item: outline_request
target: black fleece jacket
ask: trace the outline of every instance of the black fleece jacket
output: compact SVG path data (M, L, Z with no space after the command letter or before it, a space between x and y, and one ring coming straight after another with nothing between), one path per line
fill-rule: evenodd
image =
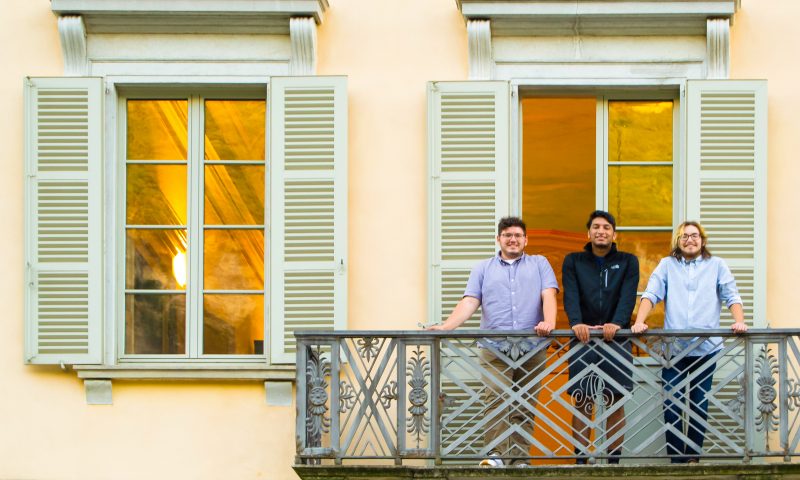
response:
M637 257L632 254L618 251L615 242L601 265L591 251L591 243L587 243L583 251L568 254L563 262L562 277L565 310L571 326L579 324L596 325L612 322L623 328L629 328L635 303L639 278L639 265Z

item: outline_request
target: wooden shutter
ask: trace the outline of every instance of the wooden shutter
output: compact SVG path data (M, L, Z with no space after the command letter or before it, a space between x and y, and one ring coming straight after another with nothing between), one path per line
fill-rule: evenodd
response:
M270 162L269 166L270 210L269 275L271 354L272 363L294 363L296 346L294 332L301 330L330 330L346 328L347 274L347 130L348 118L346 77L314 77L275 77L271 79L269 100Z
M27 78L25 84L25 259L26 263L25 334L25 363L50 364L96 364L102 361L102 151L103 82L100 78Z
M727 262L736 278L747 317L752 319L753 327L766 327L766 260L767 100L767 81L723 80L689 80L687 87L687 219L698 219L709 233L709 249ZM730 324L731 318L726 308L722 324Z
M462 297L471 268L479 261L495 254L496 225L500 218L509 214L509 111L510 91L508 82L490 81L438 82L429 84L428 93L429 116L430 218L429 322L442 322ZM478 328L477 316L466 323L467 327Z

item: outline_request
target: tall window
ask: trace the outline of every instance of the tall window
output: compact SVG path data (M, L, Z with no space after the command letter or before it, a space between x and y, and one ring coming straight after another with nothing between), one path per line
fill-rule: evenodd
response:
M673 129L673 100L617 100L599 96L587 97L535 97L522 99L523 126L522 134L522 214L529 228L528 252L547 255L560 281L562 261L569 252L582 250L587 241L585 222L591 210L600 209L609 210L617 219L618 247L640 257L640 293L645 287L648 279L660 258L668 254L673 218ZM557 328L570 328L561 301ZM659 315L654 315L652 324L659 324ZM663 316L662 306L655 312Z
M125 186L124 355L164 355L197 358L218 355L263 355L265 316L265 200L266 102L264 98L218 98L200 95L191 95L181 98L162 99L126 98L121 109L125 117Z

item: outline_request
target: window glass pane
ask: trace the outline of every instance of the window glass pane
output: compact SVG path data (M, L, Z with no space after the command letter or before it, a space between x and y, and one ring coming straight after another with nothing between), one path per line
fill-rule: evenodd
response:
M187 168L183 165L153 165L129 164L127 168L126 203L126 220L129 225L185 225L187 221Z
M522 100L523 125L522 134L522 215L528 227L528 242L527 253L545 255L550 262L560 283L562 261L567 253L582 249L587 240L585 223L589 213L595 209L596 197L596 98L527 98ZM561 301L559 301L557 328L570 328Z
M188 100L127 100L127 159L132 160L187 160L188 130Z
M265 170L263 166L250 165L244 166L218 165L205 166L205 202L204 215L206 224L249 225L260 225L264 224Z
M185 354L185 295L181 294L170 295L146 294L127 294L126 298L125 353L130 354Z
M623 226L672 226L672 209L673 193L672 166L635 166L631 165L615 166L608 166L608 209L616 218L618 225Z
M644 291L650 276L662 258L669 256L672 235L671 231L656 232L618 231L617 242L619 249L633 254L637 256L640 264L640 278L638 291Z
M673 157L673 110L672 101L610 101L608 116L609 131L608 136L608 161L672 161Z
M205 160L265 160L265 122L266 102L262 100L206 100L205 105Z
M264 235L262 230L213 230L207 229L204 233L204 288L208 290L260 290L264 288Z
M204 317L203 322L203 353L208 354L263 354L264 330L264 295L216 295L206 294L203 298Z
M186 231L182 229L131 229L127 232L126 245L126 289L171 290L184 289L186 281Z

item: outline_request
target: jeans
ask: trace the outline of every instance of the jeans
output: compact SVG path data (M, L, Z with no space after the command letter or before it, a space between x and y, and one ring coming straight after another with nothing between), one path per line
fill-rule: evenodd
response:
M685 463L691 460L698 460L701 453L705 434L708 405L707 395L711 388L713 374L717 363L712 360L714 354L705 356L690 356L677 361L673 367L662 369L662 378L665 392L667 396L664 402L664 419L667 429L665 434L666 440L667 454L671 456L672 463ZM690 442L684 441L684 416L689 417L688 431L686 436ZM686 411L686 380L688 376L689 400L688 411Z

